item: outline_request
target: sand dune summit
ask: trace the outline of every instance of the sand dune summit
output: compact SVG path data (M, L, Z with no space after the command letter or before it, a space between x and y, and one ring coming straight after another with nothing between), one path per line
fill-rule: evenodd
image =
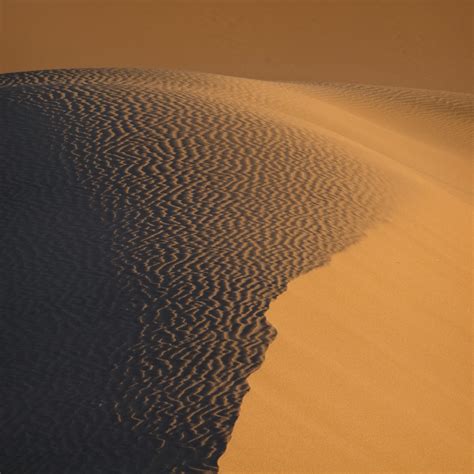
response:
M261 365L267 347L276 332L263 316L271 301L283 292L290 280L329 261L332 255L360 239L371 226L388 218L404 182L397 172L404 153L395 153L392 165L382 164L384 135L353 135L370 117L354 120L356 109L341 109L336 87L267 82L196 73L117 69L84 69L5 74L0 77L0 142L2 202L2 351L7 365L2 390L7 409L1 428L3 450L0 467L7 472L57 473L100 472L214 472L225 448L247 389L247 377ZM443 106L462 121L469 95L438 93ZM406 89L390 96L418 98L419 92ZM384 99L377 88L368 88L367 95ZM431 173L430 163L420 163L423 172ZM462 186L454 192L467 196ZM445 186L455 186L448 177Z

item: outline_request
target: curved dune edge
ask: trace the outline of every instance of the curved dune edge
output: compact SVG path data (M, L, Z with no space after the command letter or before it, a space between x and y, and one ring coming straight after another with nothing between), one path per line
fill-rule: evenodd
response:
M388 221L369 231L366 238L332 258L330 264L300 277L289 284L288 290L272 303L266 317L278 329L278 336L267 351L264 365L249 378L250 391L244 401L229 444L219 463L221 473L328 472L471 472L472 421L471 364L472 267L471 228L472 206L464 196L456 192L454 179L446 188L441 167L438 176L427 175L415 169L429 158L430 144L425 142L425 153L414 155L414 168L385 161L380 163L397 170L404 188L411 190L409 197ZM463 169L470 177L470 164ZM404 148L407 155L414 149Z
M291 282L287 291L272 303L266 317L278 329L278 336L267 351L265 363L249 380L251 390L245 399L228 448L220 462L220 472L386 472L470 472L471 405L470 362L471 289L470 284L470 208L445 192L432 188L426 190L416 201L403 207L391 221L371 231L368 237L332 259L328 266L315 270Z

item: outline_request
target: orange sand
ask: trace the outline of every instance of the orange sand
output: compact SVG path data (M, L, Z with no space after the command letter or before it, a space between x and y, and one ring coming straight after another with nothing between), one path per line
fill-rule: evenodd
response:
M316 80L366 83L463 91L472 90L472 2L466 0L99 0L0 0L0 72L56 68L97 67L143 67L193 70L272 80Z
M390 170L407 196L387 222L368 232L367 238L334 257L328 266L315 270L291 282L287 291L273 302L266 316L280 333L269 349L264 364L249 380L251 390L245 399L228 448L220 462L221 473L366 472L471 472L472 422L471 351L472 279L471 224L472 208L465 187L470 179L470 160L455 152L457 145L443 150L433 146L442 130L443 119L433 113L431 126L421 127L395 132L385 123L385 131L377 135L377 140L384 143L384 155L379 155L379 166ZM352 125L361 145L375 140L368 123L364 135L360 116ZM462 172L450 175L446 185L444 170L455 156ZM430 156L445 162L434 168L430 164ZM376 160L373 147L366 149L366 158ZM380 113L379 122L391 121ZM425 132L421 142L417 129ZM428 139L428 130L432 131L431 144Z
M412 114L417 94L388 107L383 93L379 99L347 88L349 96L321 86L306 94L281 93L280 112L285 119L334 138L358 155L388 172L405 198L388 221L369 231L367 238L334 257L330 264L295 280L272 305L267 315L279 332L261 369L250 378L251 391L246 397L228 449L220 461L222 472L421 472L471 472L471 296L471 206L468 194L471 183L471 149L463 117L447 117L435 104ZM0 72L49 68L123 66L181 68L268 79L347 81L467 91L472 90L472 3L466 0L361 1L315 0L311 2L281 1L123 1L0 0ZM248 106L261 105L249 97Z

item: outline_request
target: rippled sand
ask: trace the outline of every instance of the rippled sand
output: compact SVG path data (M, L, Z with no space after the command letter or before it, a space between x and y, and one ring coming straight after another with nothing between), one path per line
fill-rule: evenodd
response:
M400 136L403 121L396 125L397 114L390 112L390 122L372 126L371 116L357 117L358 99L368 96L371 114L379 103L417 104L420 113L429 113L430 106L441 111L438 124L469 121L470 96L436 92L423 99L423 92L405 89L275 83L196 73L115 69L51 71L0 75L1 172L3 193L2 306L6 315L1 324L7 369L4 384L7 415L1 429L5 455L1 461L7 472L199 472L216 470L248 388L247 377L262 363L265 350L276 334L263 316L271 301L283 292L291 279L328 262L332 255L360 239L368 229L392 216L395 196L411 188L400 168L406 165L402 145L419 152L419 139L402 138L390 157L383 147L391 148L382 132L392 125ZM466 200L464 158L457 160L443 183L461 200ZM431 173L430 160L416 160L421 173ZM452 145L440 135L440 147Z

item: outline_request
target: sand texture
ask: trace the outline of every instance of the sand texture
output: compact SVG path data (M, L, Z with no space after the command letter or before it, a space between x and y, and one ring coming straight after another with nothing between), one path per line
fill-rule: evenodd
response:
M370 163L356 158L344 142L291 112L291 103L301 95L290 86L200 74L129 70L71 70L2 75L0 82L2 143L1 148L3 202L2 287L2 334L7 368L3 386L8 415L2 427L4 469L16 472L186 472L215 469L248 387L245 378L261 364L266 347L276 334L263 316L271 300L284 291L288 280L328 261L331 255L357 240L368 226L387 210L389 180Z
M263 367L249 378L250 388L226 452L219 462L222 473L396 473L472 473L472 200L472 97L432 91L331 84L318 84L307 91L353 115L347 127L334 117L332 123L344 136L364 145L367 156L377 152L379 167L390 169L398 193L397 206L384 222L369 230L367 237L333 258L328 266L313 271L290 283L287 291L272 302L266 316L279 332L269 349Z
M264 316L272 300L284 292L289 281L329 262L332 255L359 241L329 266L296 280L268 313L281 335L255 379L255 394L247 397L232 442L221 463L223 472L276 472L365 469L369 462L390 467L392 452L402 453L396 469L406 469L409 449L416 450L415 466L426 467L427 446L436 451L443 466L465 466L468 395L466 391L466 267L469 263L464 217L469 210L471 96L466 94L368 86L266 82L207 74L129 69L81 69L5 74L0 77L0 151L2 200L1 293L1 347L6 368L1 390L7 413L0 429L3 449L0 465L5 472L48 473L148 473L214 472L225 449L248 387L247 377L262 364L265 352L276 333ZM382 288L376 299L369 295L353 304L339 292L379 282ZM424 277L429 293L412 304L403 291ZM306 285L304 304L284 305L298 284ZM435 346L441 355L431 363L426 351L420 352L416 337ZM392 426L398 437L382 440L382 414ZM394 260L403 262L391 278L382 281L394 268ZM337 284L327 271L345 274ZM399 412L417 422L414 426L405 424ZM449 463L448 453L460 454L457 463ZM357 250L371 239L377 241L364 251ZM404 125L405 107L413 123ZM351 412L351 396L361 412ZM290 464L278 464L285 453ZM403 376L407 386L395 384Z

